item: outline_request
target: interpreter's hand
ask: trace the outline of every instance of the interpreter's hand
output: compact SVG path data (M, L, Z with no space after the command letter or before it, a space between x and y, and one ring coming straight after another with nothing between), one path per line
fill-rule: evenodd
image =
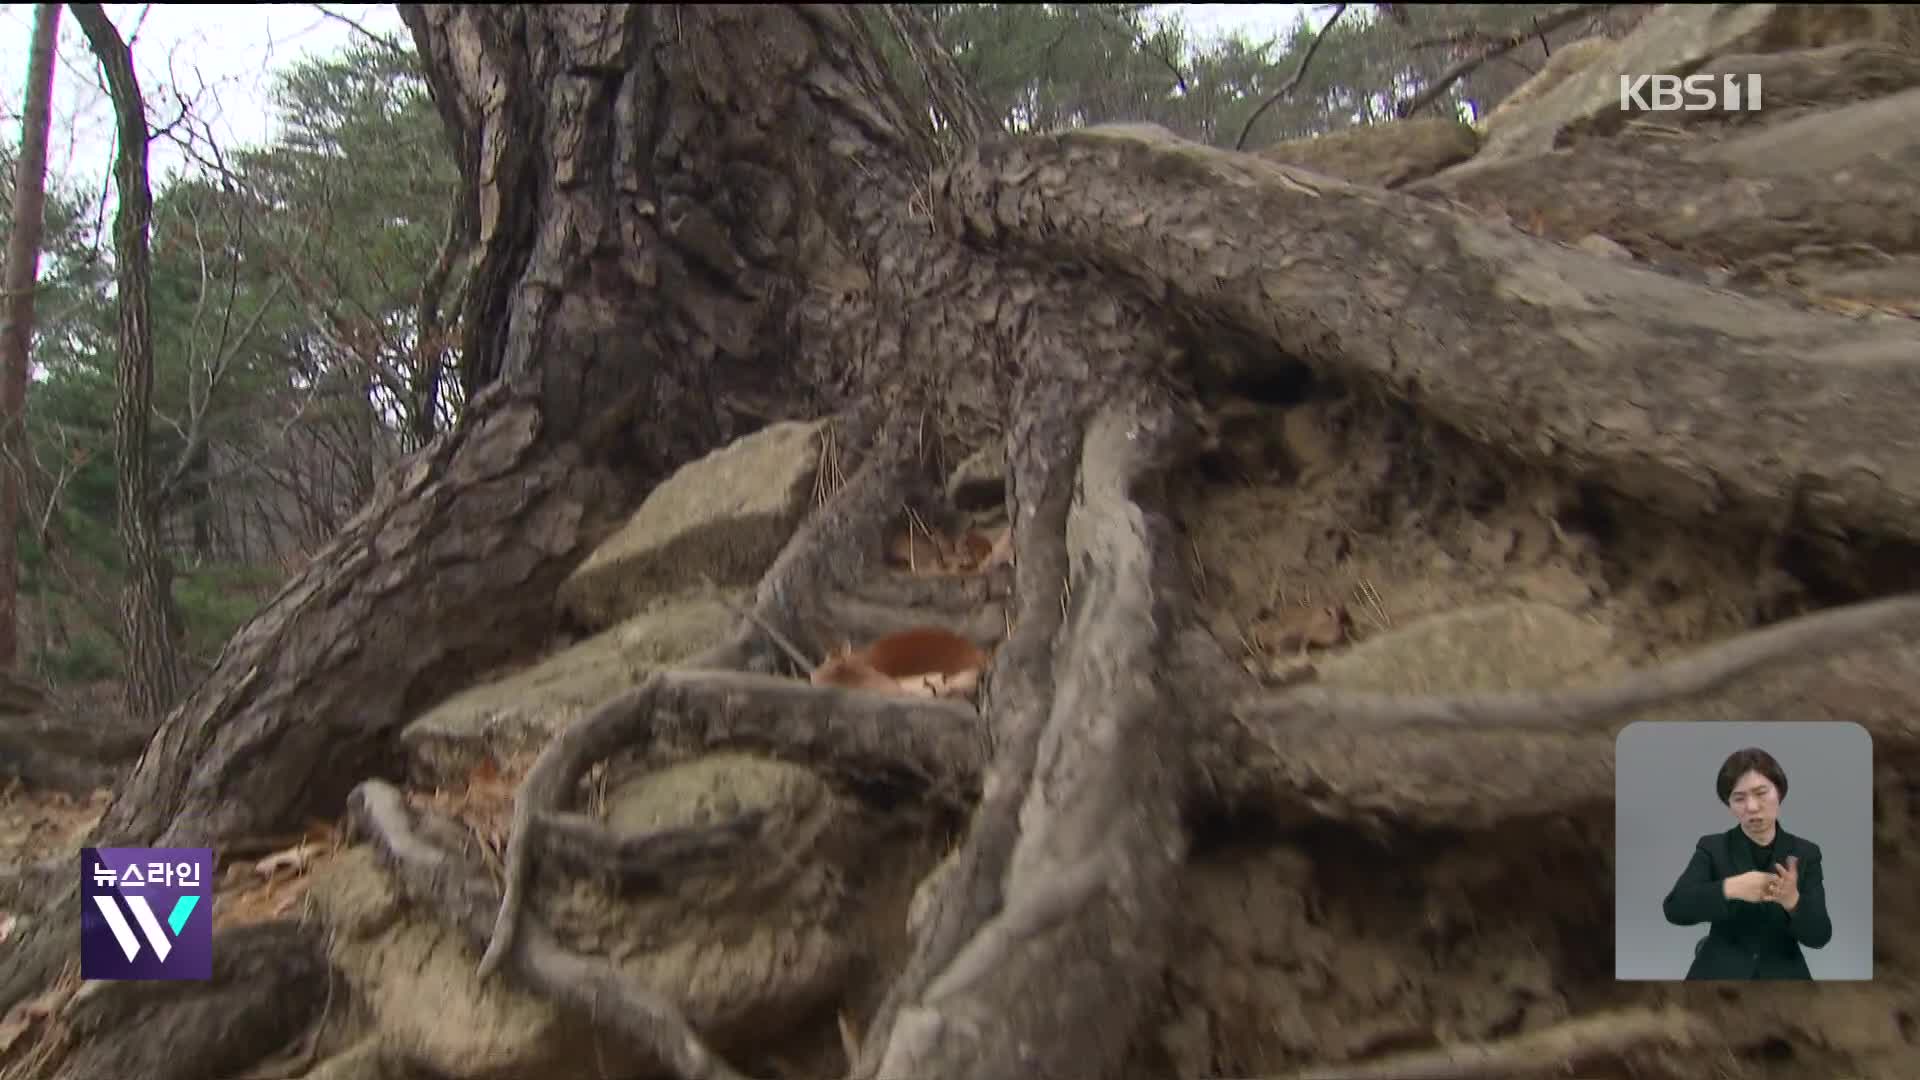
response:
M1754 870L1723 879L1723 895L1728 899L1736 899L1754 903L1761 903L1771 899L1771 890L1777 879L1775 875L1766 871Z
M1799 898L1797 856L1789 856L1785 864L1775 864L1772 884L1768 888L1766 898L1778 904L1791 913L1797 905Z

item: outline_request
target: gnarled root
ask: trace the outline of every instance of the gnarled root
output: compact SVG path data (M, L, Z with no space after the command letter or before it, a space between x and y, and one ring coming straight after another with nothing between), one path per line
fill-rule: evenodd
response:
M1763 668L1816 659L1853 646L1872 634L1920 625L1920 595L1905 595L1809 614L1721 642L1675 662L1637 671L1618 681L1597 687L1456 697L1400 696L1308 687L1248 699L1235 710L1243 723L1307 730L1332 725L1348 730L1383 732L1400 727L1570 731L1606 727L1625 714L1706 694Z
M1186 834L1180 818L1179 745L1185 726L1165 682L1156 678L1163 641L1186 614L1166 522L1137 499L1173 457L1177 422L1168 403L1142 392L1098 412L1083 430L1068 409L1038 410L1015 435L1016 494L1024 501L1014 523L1020 614L988 685L997 752L972 829L926 914L913 956L883 1005L855 1075L1104 1076L1118 1065L1157 980Z
M886 523L895 515L919 465L917 447L903 419L895 417L876 433L864 459L854 474L809 517L760 580L752 608L728 639L685 662L689 669L744 670L756 656L776 644L762 629L767 625L789 638L800 638L803 622L823 609L826 590L851 588L864 577L867 565L878 562Z
M1483 1044L1459 1044L1393 1056L1363 1065L1295 1074L1290 1080L1474 1080L1563 1075L1568 1070L1608 1059L1620 1059L1652 1046L1685 1047L1711 1042L1713 1034L1703 1021L1681 1010L1628 1009L1576 1018L1541 1030Z
M1201 729L1192 748L1192 782L1221 809L1252 808L1283 821L1312 817L1377 825L1388 818L1406 824L1485 829L1515 815L1596 812L1613 798L1613 742L1625 725L1642 720L1838 720L1858 722L1883 746L1920 746L1920 729L1912 719L1920 689L1911 672L1920 655L1920 596L1900 596L1815 613L1737 636L1668 663L1626 673L1601 684L1578 688L1457 696L1400 696L1313 686L1244 697L1217 724Z
M644 864L648 856L700 857L751 831L752 822L736 821L676 839L627 840L562 810L579 780L593 763L625 747L664 743L694 744L701 747L750 746L811 767L854 786L873 784L912 787L962 807L968 804L986 752L976 712L958 702L850 692L766 676L697 670L660 673L636 688L611 699L564 730L544 748L518 789L505 858L504 889L478 975L487 979L513 952L535 853L561 837L573 862L580 863L592 851L618 853L623 875L671 874L672 865Z
M683 1080L744 1080L741 1074L709 1050L674 1003L621 973L608 963L581 958L562 947L548 932L538 926L525 928L517 953L525 980L549 995L605 1019L614 1029L654 1055ZM399 791L381 781L368 781L356 788L348 803L355 828L369 835L401 887L412 900L444 907L476 941L484 938L499 896L490 882L423 837Z

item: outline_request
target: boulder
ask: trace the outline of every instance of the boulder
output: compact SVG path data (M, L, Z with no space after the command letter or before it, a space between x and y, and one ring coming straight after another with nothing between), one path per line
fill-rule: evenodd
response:
M1562 133L1583 125L1601 131L1626 119L1620 108L1620 76L1681 75L1711 70L1709 60L1741 54L1767 54L1837 45L1848 41L1896 41L1909 34L1904 18L1887 5L1718 4L1714 5L1665 5L1648 16L1627 36L1606 50L1598 50L1546 92L1495 111L1502 119L1489 118L1487 136L1476 158L1452 171L1466 174L1502 161L1551 152ZM1683 118L1702 114L1675 113Z
M1356 126L1318 136L1284 141L1261 149L1257 156L1279 164L1294 166L1352 182L1391 188L1429 176L1474 156L1480 139L1471 126L1453 119L1419 118L1374 125Z
M1319 664L1318 682L1344 688L1412 695L1493 692L1551 687L1578 681L1581 675L1609 666L1614 636L1604 624L1548 604L1514 601L1465 608L1420 618L1370 639Z
M514 1076L591 1074L594 1038L586 1025L540 997L513 989L511 981L496 980L483 987L472 976L479 956L458 930L443 923L434 913L407 906L369 846L348 849L315 867L307 894L317 917L332 930L329 956L371 1021L380 1059L397 1059L439 1075L506 1080Z
M810 505L824 422L784 422L772 424L681 468L652 491L627 524L596 549L560 586L557 597L563 608L588 627L603 630L640 611L650 596L679 591L708 579L722 585L754 584L775 560Z
M418 717L402 734L413 782L427 786L458 784L487 757L502 762L536 751L569 722L643 680L654 670L671 665L722 641L736 618L723 601L746 603L744 589L728 594L694 591L659 600L653 608L509 676L468 688Z
M1570 76L1594 63L1614 47L1614 40L1603 37L1592 37L1568 43L1551 54L1541 69L1504 98L1480 122L1481 133L1489 136L1496 130L1511 123L1526 112L1526 107L1563 83Z

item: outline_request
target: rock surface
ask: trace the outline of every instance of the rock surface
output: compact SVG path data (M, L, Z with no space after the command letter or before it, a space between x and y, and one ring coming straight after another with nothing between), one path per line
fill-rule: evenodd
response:
M779 422L739 440L681 468L652 491L626 525L594 551L561 585L557 599L564 609L589 628L604 629L638 612L650 596L699 584L704 577L722 585L752 585L771 564L808 507L818 461L822 423Z
M1469 174L1506 160L1544 154L1554 150L1562 133L1581 124L1598 122L1604 130L1626 120L1620 109L1620 77L1695 73L1716 57L1772 53L1859 41L1897 40L1907 33L1904 22L1884 5L1829 5L1742 4L1738 5L1667 5L1648 16L1625 38L1606 51L1597 49L1549 90L1494 112L1503 119L1488 124L1487 138L1476 158L1453 171ZM1675 119L1704 114L1674 113Z
M1577 682L1580 675L1606 666L1613 633L1604 625L1544 603L1512 602L1485 605L1427 616L1377 636L1327 660L1319 666L1319 682L1337 686L1412 695L1529 689Z
M1259 150L1259 156L1275 163L1295 166L1353 182L1392 188L1429 176L1474 156L1481 140L1472 127L1459 121L1436 118L1412 118L1384 124L1354 126L1327 135L1284 141Z
M407 908L370 849L357 846L316 870L307 892L319 918L335 931L330 957L370 1016L383 1054L448 1076L498 1078L537 1075L569 1075L590 1070L594 1040L591 1029L570 1021L560 1009L538 997L513 990L505 979L479 985L472 975L479 958L456 929Z
M413 782L429 786L456 783L487 757L503 761L534 752L571 721L615 695L643 681L653 670L671 665L721 641L736 618L723 601L745 603L745 589L713 593L702 589L662 598L646 610L612 628L554 654L525 669L466 689L419 716L402 734Z

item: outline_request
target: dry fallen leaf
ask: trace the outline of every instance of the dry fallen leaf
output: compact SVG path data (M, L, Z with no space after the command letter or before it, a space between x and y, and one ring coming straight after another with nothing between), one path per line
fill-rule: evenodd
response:
M971 696L978 688L981 671L977 668L946 674L938 696L966 698Z
M990 657L966 638L936 627L920 627L881 637L862 649L839 651L821 664L810 677L813 684L911 694L918 697L967 696L973 692Z

